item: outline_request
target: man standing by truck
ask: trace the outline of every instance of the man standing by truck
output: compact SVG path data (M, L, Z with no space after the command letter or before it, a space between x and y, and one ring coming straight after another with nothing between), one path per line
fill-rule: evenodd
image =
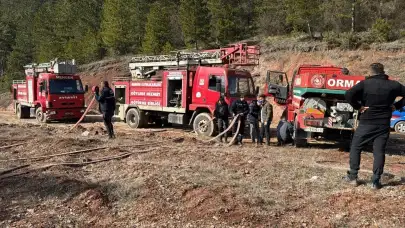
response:
M369 142L373 142L373 151L374 159L372 185L373 189L380 189L382 186L380 180L384 168L386 144L390 134L390 120L392 116L392 110L394 105L396 109L401 109L404 105L403 99L394 104L396 97L405 97L405 87L396 81L389 80L384 71L384 66L380 63L374 63L370 65L371 76L356 85L346 92L345 96L347 101L351 104L353 108L359 110L360 114L360 120L359 125L354 134L350 151L350 169L344 180L354 185L358 185L357 177L360 166L361 151Z
M96 99L99 103L99 108L103 115L103 119L110 139L115 138L114 130L113 129L112 118L114 114L116 103L114 93L112 89L110 87L108 81L104 81L102 84L104 85L100 94L97 86L94 92L95 92L95 97Z
M218 127L219 132L221 133L226 129L228 128L229 124L229 109L228 105L225 100L224 97L220 97L220 98L216 104L216 107L214 111L214 119L218 120L217 121ZM220 136L219 141L222 142L223 142L223 136L225 139L225 143L227 143L227 138L228 132L224 133L226 134Z
M261 121L260 136L261 134L261 143L263 143L264 136L266 139L266 145L269 146L270 144L270 127L273 117L273 107L270 103L270 102L266 100L266 96L264 95L260 95L258 99L258 103L261 107L260 117Z
M260 134L259 124L260 112L260 107L257 100L253 100L249 106L249 112L247 118L249 122L251 139L252 139L252 143L256 143L257 145L261 144L262 140Z
M235 135L236 134L237 136L237 140L235 144L240 144L238 145L242 146L243 134L244 136L245 123L246 117L249 112L249 106L245 99L245 95L243 94L242 94L239 99L233 102L231 109L234 116L239 115L240 127L238 132L237 129L237 124L235 124L233 130Z

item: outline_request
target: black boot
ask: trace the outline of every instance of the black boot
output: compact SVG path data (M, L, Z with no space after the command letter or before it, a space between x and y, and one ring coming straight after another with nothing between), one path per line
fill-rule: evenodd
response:
M350 172L347 172L347 175L342 178L344 182L348 183L349 184L354 186L358 186L359 184L357 175L350 174Z
M380 177L373 177L372 180L372 189L377 190L381 189L383 187L380 181Z

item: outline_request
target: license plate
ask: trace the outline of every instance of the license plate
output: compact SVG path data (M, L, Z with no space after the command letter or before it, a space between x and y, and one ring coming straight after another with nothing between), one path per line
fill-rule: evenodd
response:
M305 131L308 132L323 133L324 129L322 128L307 127L306 129L305 127Z
M347 112L353 112L353 108L350 104L346 103L337 103L337 109L338 111Z

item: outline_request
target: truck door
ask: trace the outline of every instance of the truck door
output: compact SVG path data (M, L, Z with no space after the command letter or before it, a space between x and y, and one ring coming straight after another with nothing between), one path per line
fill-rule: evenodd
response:
M284 72L272 71L268 71L267 74L266 82L268 93L274 96L276 102L280 104L286 104L288 98L289 88L289 84L287 74Z
M208 103L213 103L215 104L219 99L219 97L225 93L225 76L223 75L216 74L213 74L209 75L208 85L208 89L207 94Z
M193 100L193 104L206 105L213 109L221 94L225 92L225 71L221 68L211 68L201 67L197 72L197 76L194 81L198 84L194 88Z
M114 115L119 117L122 120L126 119L125 118L125 105L127 101L126 100L126 86L122 85L118 85L116 86L115 87L115 93L116 103L116 107Z

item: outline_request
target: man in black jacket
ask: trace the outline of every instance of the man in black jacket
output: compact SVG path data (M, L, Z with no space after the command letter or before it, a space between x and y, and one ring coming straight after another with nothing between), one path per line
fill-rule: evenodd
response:
M256 143L257 145L262 144L262 141L260 133L259 122L260 107L257 100L253 100L249 106L249 112L247 118L249 122L251 139L252 139L252 143Z
M379 189L382 187L380 180L384 168L386 144L390 133L390 121L393 109L401 109L404 105L404 99L394 103L396 98L400 96L405 98L405 87L398 82L389 80L384 71L384 66L379 63L374 63L370 65L371 76L356 85L346 92L346 100L356 109L360 111L360 120L359 125L353 137L350 153L350 169L347 176L344 177L344 180L358 186L357 177L360 166L360 157L362 149L369 142L373 142L373 149L374 159L372 185L373 189Z
M238 100L234 101L231 108L232 112L235 116L239 114L239 119L241 122L240 128L238 132L237 131L237 124L235 124L233 130L235 132L233 133L238 135L237 138L236 144L240 143L238 144L242 145L243 135L244 135L245 123L246 117L249 112L249 106L245 99L245 95L242 94Z
M228 105L223 97L220 97L220 98L216 104L216 106L214 112L214 119L217 119L218 129L220 133L227 129L229 125L229 109ZM227 143L227 139L228 133L223 134L225 135L220 136L220 142L223 142L223 138L225 138L225 143Z
M115 136L112 123L112 118L114 114L116 103L114 94L113 90L109 87L109 83L106 81L104 81L102 90L100 95L98 90L95 91L95 97L96 99L99 103L99 108L103 115L104 124L105 124L110 139L115 137Z

